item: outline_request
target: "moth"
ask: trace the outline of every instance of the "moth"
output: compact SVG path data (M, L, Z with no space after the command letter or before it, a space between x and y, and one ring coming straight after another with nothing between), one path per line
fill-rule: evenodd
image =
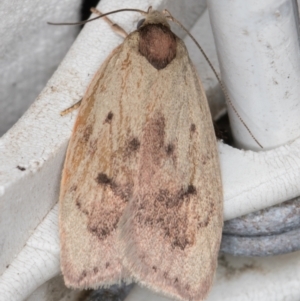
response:
M122 281L129 283L134 281L166 296L181 300L204 300L213 282L221 236L223 221L221 176L213 124L204 90L182 40L171 31L168 22L172 17L168 11L158 12L150 7L138 29L127 36L123 43L111 53L94 77L83 99L68 147L61 183L59 217L61 249L61 268L67 286L79 289L106 287Z

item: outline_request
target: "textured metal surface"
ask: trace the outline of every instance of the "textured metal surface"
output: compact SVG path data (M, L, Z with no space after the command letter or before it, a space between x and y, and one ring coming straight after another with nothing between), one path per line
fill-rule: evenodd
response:
M279 205L275 206L228 221L224 223L223 234L221 246L221 252L228 253L233 255L252 256L265 256L289 253L295 251L300 250L300 198L296 198Z

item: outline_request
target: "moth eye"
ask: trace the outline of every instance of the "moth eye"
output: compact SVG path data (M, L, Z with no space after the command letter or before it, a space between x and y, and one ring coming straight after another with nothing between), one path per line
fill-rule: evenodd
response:
M145 20L146 19L142 19L138 21L140 22L137 23L137 29L139 29L143 24Z

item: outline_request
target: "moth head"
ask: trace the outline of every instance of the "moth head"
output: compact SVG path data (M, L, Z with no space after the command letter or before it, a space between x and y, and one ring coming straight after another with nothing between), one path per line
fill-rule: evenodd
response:
M146 17L138 22L139 44L139 53L146 58L151 65L158 70L163 69L169 65L176 56L177 42L177 38L175 34L171 31L170 26L164 13L154 10L150 7L147 13L142 15Z
M149 24L160 24L167 27L168 28L170 28L170 26L167 20L166 10L162 11L162 12L155 10L154 11L150 5L146 14L143 14L145 17L138 22L137 27L138 29Z

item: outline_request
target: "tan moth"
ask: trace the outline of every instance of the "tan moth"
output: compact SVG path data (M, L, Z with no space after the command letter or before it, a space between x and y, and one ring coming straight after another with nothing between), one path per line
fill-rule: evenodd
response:
M66 286L80 289L105 287L123 281L128 283L134 281L164 295L181 300L204 300L212 284L217 261L223 222L221 178L216 141L210 113L203 87L190 60L184 43L171 31L167 20L172 18L168 11L159 12L149 8L144 21L137 30L128 35L122 44L111 53L94 77L83 99L68 148L62 177L60 197L60 214L61 266Z

